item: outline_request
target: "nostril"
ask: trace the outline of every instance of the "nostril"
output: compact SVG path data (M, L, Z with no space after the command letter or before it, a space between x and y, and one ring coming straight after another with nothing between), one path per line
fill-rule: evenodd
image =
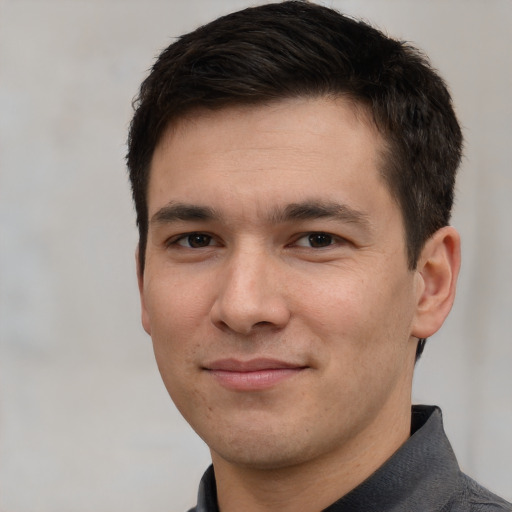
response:
M268 321L260 321L255 324L255 327L260 326L267 326L272 325L272 323Z

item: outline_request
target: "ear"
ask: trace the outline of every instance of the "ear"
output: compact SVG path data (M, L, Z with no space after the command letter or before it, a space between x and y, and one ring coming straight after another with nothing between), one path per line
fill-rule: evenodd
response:
M145 331L151 336L151 333L149 315L148 311L146 307L144 295L144 276L140 266L140 245L138 244L135 251L135 258L137 277L139 292L141 307L141 315L142 325Z
M421 253L416 270L419 282L418 291L418 301L411 334L418 338L428 338L440 328L452 307L455 295L456 284L459 271L461 258L460 253L460 236L453 227L448 226L440 229L427 241Z

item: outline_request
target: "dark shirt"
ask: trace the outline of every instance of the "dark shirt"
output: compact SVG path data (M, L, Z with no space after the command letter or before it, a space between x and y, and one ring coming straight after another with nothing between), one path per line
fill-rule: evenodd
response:
M413 406L412 415L411 436L403 446L371 476L354 489L330 506L322 512L512 512L512 505L503 500L481 486L461 472L450 444L444 432L440 408L430 406ZM214 471L211 465L202 478L199 489L197 506L188 512L219 512L217 501Z

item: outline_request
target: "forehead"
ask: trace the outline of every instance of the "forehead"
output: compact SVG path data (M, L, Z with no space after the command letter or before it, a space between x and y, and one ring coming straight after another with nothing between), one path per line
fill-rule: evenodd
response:
M149 214L162 204L173 200L192 199L200 191L203 199L216 200L229 198L239 200L241 195L252 204L268 201L294 202L311 194L320 194L323 199L339 200L339 195L356 196L364 193L367 186L387 188L380 172L385 146L378 131L365 108L345 98L288 98L264 105L231 107L214 111L199 110L175 122L164 134L153 155L148 193Z
M219 127L225 124L230 128L231 123L236 120L250 119L253 134L268 129L265 121L271 118L276 129L285 127L291 129L285 122L293 112L294 119L300 119L306 121L310 131L306 130L304 125L296 126L297 131L302 130L305 136L325 126L329 123L339 124L338 128L348 124L348 128L358 131L364 126L376 139L376 143L384 147L383 140L375 122L370 108L361 101L344 94L286 97L267 101L263 100L255 103L234 103L219 107L211 108L200 106L187 110L176 118L170 120L156 145L154 153L171 142L177 136L198 132L209 124L213 123Z

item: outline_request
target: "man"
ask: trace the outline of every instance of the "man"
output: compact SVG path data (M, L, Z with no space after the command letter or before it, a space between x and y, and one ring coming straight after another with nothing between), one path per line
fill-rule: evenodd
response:
M442 429L441 414L436 407L410 406L413 369L427 338L439 329L452 306L460 260L459 235L449 224L455 175L461 156L462 137L445 84L419 52L333 10L304 2L283 2L235 12L182 37L163 51L141 88L130 132L128 159L140 238L136 257L144 327L152 338L158 366L166 386L180 412L210 448L213 463L201 483L196 511L483 511L512 510L511 506L462 474Z

